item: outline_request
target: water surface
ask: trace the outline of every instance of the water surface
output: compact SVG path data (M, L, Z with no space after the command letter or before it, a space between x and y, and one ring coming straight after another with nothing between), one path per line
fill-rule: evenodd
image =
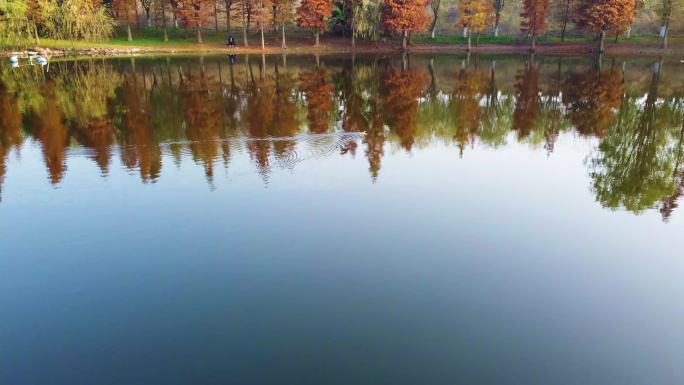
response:
M684 290L683 215L678 205L684 192L684 64L664 58L502 57L474 56L372 56L338 57L224 56L55 61L46 66L0 67L0 382L10 384L591 384L681 384L684 380Z

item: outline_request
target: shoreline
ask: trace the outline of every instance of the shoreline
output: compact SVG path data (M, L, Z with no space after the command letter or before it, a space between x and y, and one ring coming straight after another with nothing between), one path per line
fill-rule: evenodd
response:
M0 50L0 56L10 57L14 55L24 58L37 55L47 56L48 58L89 56L94 57L110 57L140 55L170 55L259 54L274 55L279 54L312 55L359 54L401 54L400 45L386 42L376 44L363 42L352 48L347 41L326 41L319 47L300 44L294 44L285 49L278 46L268 45L263 50L259 47L243 47L229 48L222 44L211 43L158 46L114 46L110 44L95 44L91 47L80 48L56 47L48 45L44 47L38 46L16 50ZM463 45L415 43L408 47L407 54L509 54L530 54L528 44L484 44L474 47L469 51ZM653 46L626 43L606 44L603 55L612 56L684 56L684 45L665 49ZM543 43L537 45L537 50L533 53L543 55L596 55L594 44L570 43Z

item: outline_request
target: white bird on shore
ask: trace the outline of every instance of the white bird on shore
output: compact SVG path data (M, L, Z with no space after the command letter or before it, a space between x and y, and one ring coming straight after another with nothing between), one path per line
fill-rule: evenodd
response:
M15 56L11 56L9 59L11 63L17 63L19 61L18 56L14 55Z
M36 62L40 65L46 65L48 61L45 57L41 56L37 56L36 58Z

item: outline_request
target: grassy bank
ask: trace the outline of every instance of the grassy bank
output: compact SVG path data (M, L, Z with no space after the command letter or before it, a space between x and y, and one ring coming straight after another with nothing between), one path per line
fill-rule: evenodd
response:
M32 40L13 46L3 45L0 41L0 49L6 53L38 46L58 50L78 50L83 51L91 49L114 50L140 49L142 53L183 53L224 52L228 33L224 31L205 30L202 34L203 44L197 43L195 30L186 31L182 29L171 29L167 31L169 40L164 42L162 29L133 29L133 41L128 41L124 32L120 30L116 31L115 36L107 41L77 41L42 39L38 45ZM670 49L660 51L660 39L656 36L635 36L628 39L623 37L616 43L613 37L606 39L607 54L684 54L684 36L670 37ZM351 43L349 37L326 36L321 39L322 45L317 48L313 46L314 39L310 33L292 31L287 33L288 53L326 53L351 51ZM596 43L591 37L571 36L562 41L559 36L547 35L538 39L540 53L586 53L591 51ZM473 51L511 53L527 51L528 38L521 36L499 36L483 35L478 38L472 37ZM459 52L464 50L467 39L459 35L440 35L433 38L427 35L419 35L413 37L410 49L417 52ZM385 39L377 43L359 41L355 52L391 52L399 50L399 40ZM241 30L234 30L233 34L238 46L233 52L237 53L252 52L261 52L261 36L257 33L250 33L248 37L249 46L245 48ZM279 32L265 34L266 53L282 52Z

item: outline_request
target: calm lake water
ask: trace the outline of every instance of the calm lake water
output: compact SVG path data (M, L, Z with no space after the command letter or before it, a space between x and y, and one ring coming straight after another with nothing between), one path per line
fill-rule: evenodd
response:
M450 56L263 57L259 55L54 61L48 67L0 65L0 383L9 385L148 384L473 384L664 385L684 383L684 208L678 208L684 193L684 64L674 59L618 57L614 58Z

